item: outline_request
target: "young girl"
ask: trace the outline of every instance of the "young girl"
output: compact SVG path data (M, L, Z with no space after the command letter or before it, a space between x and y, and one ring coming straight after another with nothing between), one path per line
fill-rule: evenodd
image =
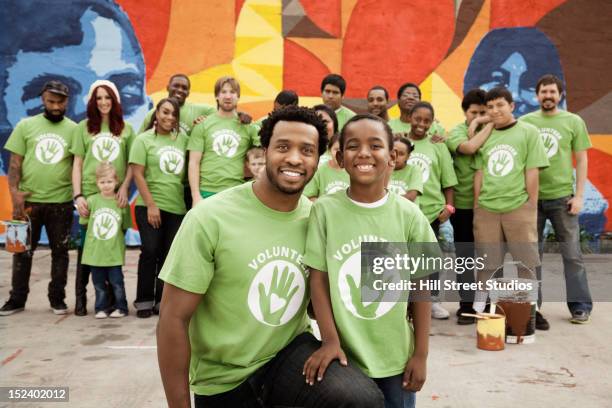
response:
M415 145L407 164L419 167L422 171L423 193L419 200L419 205L429 222L437 237L440 224L445 223L455 211L453 187L458 183L454 170L452 157L444 143L434 143L427 137L427 133L434 120L434 108L427 102L417 102L411 110L411 127L408 139ZM448 311L443 308L440 302L432 302L432 317L438 319L448 319L449 315ZM434 296L438 295L437 291L431 291ZM434 275L433 280L438 278Z
M119 183L117 172L111 163L100 163L95 170L96 182L99 192L88 197L87 204L89 215L80 218L80 223L87 226L88 231L86 235L83 252L82 263L90 268L95 291L95 318L99 319L108 318L107 309L115 309L109 316L117 319L126 316L128 312L122 269L125 257L125 245L124 240L125 232L131 225L131 216L129 212L129 207L120 208L115 191ZM109 304L106 281L110 282L115 301L113 305Z
M423 189L422 174L419 168L406 164L414 147L411 141L404 137L398 136L394 136L394 149L396 153L396 159L394 171L392 172L390 181L388 186L389 190L403 196L408 199L416 203L418 196L423 193Z
M310 267L310 285L312 302L322 338L322 346L306 362L303 370L307 384L322 381L327 367L332 360L338 359L342 365L347 365L347 357L375 382L384 396L386 408L401 408L414 405L414 392L420 390L425 380L430 318L430 302L414 302L414 336L406 318L406 302L387 299L383 302L363 303L361 297L361 242L437 242L427 220L415 204L387 191L386 182L390 170L395 166L391 128L382 119L369 114L355 116L349 120L343 129L340 138L341 165L350 175L350 185L347 191L325 196L315 202L310 214L305 253L303 263Z
M137 318L147 318L158 312L164 284L157 277L176 233L186 212L186 208L183 193L183 181L185 177L185 157L188 138L179 128L179 104L174 98L165 98L160 101L146 131L137 137L131 149L129 161L133 169L134 178L139 192L135 210L135 215L141 239L141 252L138 264L137 296L134 304L137 309Z
M330 108L324 104L320 104L313 107L313 108L318 116L326 123L328 140L332 138L331 137L339 132L338 119L334 110ZM331 154L328 149L320 158L318 167L321 167L327 163L331 158Z
M344 169L340 167L337 161L336 155L339 149L339 134L334 134L329 140L328 147L331 157L325 165L319 167L312 179L305 187L303 194L313 201L322 195L331 194L341 190L346 190L349 185L349 175Z
M71 152L74 156L72 175L72 180L75 204L81 217L88 217L90 210L87 205L87 198L97 192L95 171L98 165L103 162L110 163L115 168L119 184L117 192L117 197L120 208L128 206L128 191L132 178L131 171L128 166L128 155L134 135L131 125L124 121L120 99L120 95L114 83L107 80L98 80L91 85L89 90L87 108L87 117L79 123L74 132ZM86 304L86 289L89 279L89 269L81 266L82 244L78 249L75 285L76 302L75 307L75 315L82 316L87 315ZM81 230L82 242L84 242L86 229L82 226Z

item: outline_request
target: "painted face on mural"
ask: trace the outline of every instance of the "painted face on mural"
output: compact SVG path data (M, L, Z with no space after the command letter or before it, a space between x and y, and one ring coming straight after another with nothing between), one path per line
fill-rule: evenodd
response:
M87 92L91 83L98 79L108 79L115 83L120 93L125 118L134 126L139 126L149 108L149 101L144 89L145 81L145 69L141 51L133 46L133 31L121 26L118 21L103 16L88 8L82 15L79 22L83 40L77 44L57 47L48 52L19 52L16 56L15 61L7 70L7 85L4 91L4 101L7 111L7 119L12 129L23 118L41 112L42 108L38 94L42 84L51 79L59 79L71 88L71 96L65 115L76 121L84 119L87 103Z
M482 40L475 51L465 76L464 91L475 88L480 88L487 91L495 87L502 86L506 87L512 94L515 106L513 114L517 117L536 110L540 108L535 89L538 79L545 74L553 74L560 78L564 78L559 58L555 45L541 32L535 28L521 27L517 28L492 30Z

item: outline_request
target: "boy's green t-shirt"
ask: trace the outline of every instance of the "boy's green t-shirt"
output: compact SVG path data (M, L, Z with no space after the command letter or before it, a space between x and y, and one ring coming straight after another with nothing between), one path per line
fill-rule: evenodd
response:
M534 126L522 121L517 121L512 125L502 130L494 129L487 140L480 149L475 158L473 167L477 170L481 169L483 173L482 185L478 201L478 205L492 212L502 213L509 212L523 205L528 199L525 180L526 169L544 168L549 165L544 145L538 131Z
M136 137L132 145L128 162L145 166L145 180L155 203L159 209L175 214L185 214L184 191L183 181L186 173L186 151L188 138L183 132L173 135L158 135L151 129ZM146 206L140 195L136 202L136 206Z
M247 125L240 123L238 117L224 118L215 113L195 127L189 140L188 150L202 152L203 156L200 165L200 190L211 192L219 192L243 183L244 171L244 164L246 153L251 147L260 145L257 126L251 124Z
M409 133L411 129L411 124L401 121L399 117L388 121L388 123L394 133ZM429 129L427 133L428 136L431 136L437 133L440 137L445 135L445 130L441 124L436 120L434 120Z
M473 181L475 171L473 168L474 155L464 155L457 150L460 144L468 141L468 125L464 122L452 129L446 143L447 147L452 155L454 168L458 183L454 187L454 199L455 207L461 209L473 209L474 203Z
M123 265L125 260L125 241L124 234L126 230L132 226L130 210L128 206L122 209L118 206L115 198L105 198L99 192L87 198L88 207L90 212L90 217L80 217L79 223L88 226L83 251L82 263L85 265L105 267L106 266L116 266Z
M198 394L211 395L222 393L235 388L258 369L269 361L298 335L307 331L309 321L305 310L309 302L308 273L302 261L305 246L307 225L311 204L306 197L301 197L297 208L290 212L275 211L264 205L253 192L253 183L246 183L215 195L201 202L188 213L176 236L159 277L166 282L187 291L204 295L191 320L189 331L191 354L189 376L192 391Z
M419 194L419 195L423 193L423 179L421 170L415 166L407 164L403 169L393 171L388 186L389 190L403 196L410 190L416 190Z
M341 131L343 127L349 119L356 115L356 113L350 109L344 106L340 106L335 112L338 122L338 129L339 133Z
M43 113L21 120L13 130L4 147L9 151L23 157L19 187L19 191L32 193L25 200L29 202L42 203L64 203L72 200L72 169L73 157L70 151L73 139L73 132L76 124L66 117L58 123L54 123L46 119Z
M364 208L352 202L344 191L320 198L314 203L309 222L304 263L314 269L328 273L329 290L334 318L343 349L349 358L370 378L384 378L402 373L414 349L413 334L407 320L407 298L401 299L401 292L387 293L385 301L367 303L361 302L361 242L437 242L428 221L415 204L394 194L388 194L387 202L377 208ZM381 275L384 281L390 276ZM393 282L400 278L395 274Z
M539 199L550 200L568 196L574 193L574 179L572 153L588 149L592 146L584 120L577 115L566 111L560 111L553 116L546 116L539 110L520 117L520 120L533 125L538 129L544 145L550 165L549 167L540 171L539 180Z
M443 143L432 143L428 137L420 140L415 140L411 139L414 145L414 150L412 151L408 160L408 165L417 167L422 171L423 194L419 199L419 206L431 224L437 218L446 205L446 200L442 189L457 185L457 180L453 166L452 158L445 144Z
M115 136L111 134L107 123L102 124L100 133L92 136L87 129L87 118L79 123L75 129L71 151L73 155L84 158L82 172L82 194L87 197L97 192L96 179L95 172L98 165L102 162L110 162L116 170L120 185L123 181L127 172L128 158L131 145L135 136L131 126L126 122L121 135Z
M335 193L336 191L345 190L349 187L349 183L350 181L348 173L342 168L338 169L333 168L326 164L326 165L319 167L311 180L305 187L303 193L307 197L318 197L323 195Z
M200 116L209 116L217 112L214 107L204 104L193 104L185 102L183 106L180 108L179 125L182 131L189 137L195 125L193 122ZM155 107L147 113L139 130L138 134L143 133L150 122L151 118L155 111Z

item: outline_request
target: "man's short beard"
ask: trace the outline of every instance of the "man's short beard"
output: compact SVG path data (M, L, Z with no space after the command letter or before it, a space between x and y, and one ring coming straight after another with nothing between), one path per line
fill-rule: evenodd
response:
M306 184L306 183L301 186L300 188L294 189L289 189L285 188L279 184L271 169L269 169L266 165L265 169L267 177L271 185L273 185L276 189L284 194L291 195L301 194Z
M63 120L66 111L62 111L62 113L58 115L51 113L45 106L44 111L44 115L46 119L54 123L57 123Z

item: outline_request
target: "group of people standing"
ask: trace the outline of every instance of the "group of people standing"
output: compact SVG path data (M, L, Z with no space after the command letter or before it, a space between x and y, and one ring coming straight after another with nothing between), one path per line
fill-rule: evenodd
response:
M9 182L15 219L30 217L33 249L13 256L12 291L0 314L8 315L25 309L33 253L44 225L53 255L49 300L55 314L67 313L65 298L69 237L75 205L83 228L77 267L75 315L86 315L86 288L90 272L96 292L95 317L124 317L128 312L122 271L125 249L123 232L132 224L127 201L132 180L138 189L134 215L142 240L135 305L138 318L158 314L158 359L169 406L190 406L190 388L199 407L275 405L337 407L411 407L425 380L430 319L450 317L439 302L412 302L408 313L405 301L362 303L360 289L360 243L376 241L436 243L440 225L451 220L456 242L476 242L476 246L456 256L473 256L482 243L490 255L484 269L456 276L462 283L485 279L503 263L503 242L524 267L541 275L538 239L541 243L545 220L550 219L565 248L563 255L572 323L588 323L592 306L579 248L578 219L586 177L586 149L591 146L584 122L576 115L557 109L564 85L550 74L540 79L535 88L542 110L515 120L512 94L504 88L469 91L461 101L466 120L447 133L436 119L433 105L422 100L418 85L406 82L397 92L400 118L388 120L389 92L379 85L367 92L368 114L357 115L341 104L347 85L340 75L330 74L321 81L322 104L311 108L298 107L298 96L287 90L278 95L273 112L253 124L249 115L237 111L241 85L232 77L221 77L214 86L217 108L189 103L190 78L180 74L170 77L167 96L149 114L137 136L123 119L119 94L111 81L97 81L91 86L86 119L77 125L64 116L70 90L58 80L46 83L41 91L44 113L20 121L4 147L11 152ZM461 313L485 310L487 293L463 294L457 314L459 324L474 323ZM307 309L310 302L321 333L321 343L309 331ZM537 328L548 329L548 323L538 311ZM245 168L252 169L253 181L245 183ZM577 159L575 192L572 157Z

